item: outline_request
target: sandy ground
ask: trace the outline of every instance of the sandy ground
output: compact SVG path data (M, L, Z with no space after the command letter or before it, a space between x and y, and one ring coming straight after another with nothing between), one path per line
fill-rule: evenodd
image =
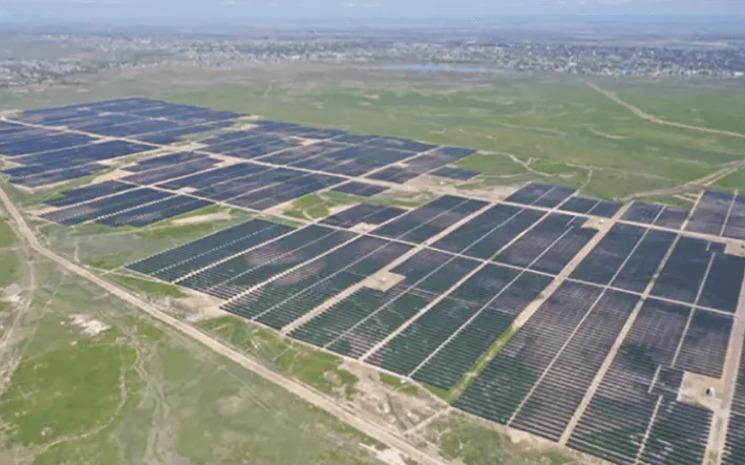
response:
M698 406L701 406L713 411L721 408L723 388L723 381L721 380L689 372L685 372L683 381L678 394L678 401ZM706 392L710 389L710 393Z
M14 283L6 287L3 291L2 300L15 304L20 302L23 289L18 283Z
M386 271L382 271L373 275L366 279L363 283L364 286L373 289L379 290L384 292L387 291L397 284L404 280L406 276Z
M388 465L406 465L405 461L398 452L392 449L378 450L371 446L364 444L359 444L364 448L370 450L377 459L384 463Z
M89 315L77 314L72 315L72 323L76 326L80 328L82 333L88 336L94 337L95 336L110 329L110 326Z
M211 296L202 294L192 291L188 291L184 290L186 297L179 298L171 301L171 306L175 309L182 311L186 314L185 320L193 323L226 315L226 313L220 309L221 302Z
M183 218L172 221L172 224L177 226L199 224L226 220L230 220L232 217L229 212L219 212L211 214L204 215L200 215Z

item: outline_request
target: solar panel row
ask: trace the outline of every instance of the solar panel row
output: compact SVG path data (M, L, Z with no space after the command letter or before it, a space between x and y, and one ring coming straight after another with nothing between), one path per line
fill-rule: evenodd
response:
M690 216L686 209L634 202L575 268L565 268L599 231L585 225L588 217L614 218L622 205L579 196L570 188L533 183L522 187L499 205L447 194L413 210L358 204L300 229L261 220L252 220L129 265L129 269L203 292L224 301L222 309L288 333L292 337L443 389L465 388L455 405L462 410L553 440L568 437L570 446L619 464L700 464L703 460L712 420L712 411L679 400L687 373L721 378L745 271L745 258L726 253L724 244L683 233L681 229L716 236L740 237L745 228L745 198L729 194L705 193ZM67 225L93 221L114 226L142 226L220 202L260 211L326 188L355 195L374 196L386 188L350 180L343 176L363 176L401 183L421 174L471 176L447 165L472 153L466 149L435 146L405 139L358 134L259 120L253 128L229 131L206 140L206 152L256 160L217 167L218 155L184 152L148 158L128 167L128 177L68 191L45 203L58 208L44 217ZM23 113L21 120L146 141L170 140L193 131L230 126L240 115L135 98ZM155 148L132 140L96 141L88 135L0 121L0 151L23 166L5 170L20 183L39 185L102 170L101 161ZM742 364L723 464L739 464L745 456L745 368ZM467 375L499 342L505 345L472 376ZM548 296L541 295L563 270L571 274ZM348 231L362 224L378 226L366 235ZM519 315L530 316L513 335L510 329ZM607 373L599 367L609 359Z
M718 192L704 192L694 210L685 228L690 231L745 240L745 196Z
M670 394L651 392L661 368L675 364L690 316L690 308L649 298L644 304L620 350L568 442L572 447L619 464L634 464L639 457L643 462L666 465L681 464L699 464L703 462L711 419L711 411L676 401L677 390Z

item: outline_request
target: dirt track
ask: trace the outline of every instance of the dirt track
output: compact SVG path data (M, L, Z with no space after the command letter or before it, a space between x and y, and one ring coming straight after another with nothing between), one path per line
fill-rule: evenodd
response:
M745 134L737 132L716 129L669 121L648 113L641 109L623 100L615 94L600 87L586 80L583 81L585 85L608 98L619 105L626 108L638 117L653 123L673 127L720 135L741 138L745 139Z
M333 400L293 380L287 378L267 368L258 362L211 338L188 324L169 315L156 307L99 277L93 273L46 248L38 239L5 191L0 186L0 199L16 225L17 230L32 249L44 257L53 261L65 269L91 282L111 294L143 311L152 317L176 329L185 335L201 343L210 349L292 393L373 438L422 464L431 465L443 465L449 462L422 451L384 427L366 420L336 404Z

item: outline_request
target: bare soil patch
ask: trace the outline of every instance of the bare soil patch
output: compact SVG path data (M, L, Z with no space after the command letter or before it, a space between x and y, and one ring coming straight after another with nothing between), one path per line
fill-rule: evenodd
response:
M229 212L219 212L210 214L193 216L179 219L173 221L172 224L178 226L198 224L213 222L217 221L230 220L232 217Z
M718 410L721 406L724 387L722 380L689 372L685 372L682 384L678 394L678 401L706 408L713 411Z
M82 333L88 336L94 337L95 336L110 329L110 326L104 323L90 315L76 314L72 316L72 323L80 328Z

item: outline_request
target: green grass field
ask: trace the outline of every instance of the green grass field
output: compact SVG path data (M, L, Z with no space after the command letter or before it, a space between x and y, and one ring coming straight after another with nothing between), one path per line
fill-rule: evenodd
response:
M31 267L39 284L30 307L13 331L19 342L11 348L16 365L0 396L0 423L4 432L0 442L0 463L33 464L105 465L150 463L229 464L257 463L268 464L306 463L313 464L378 464L372 453L360 444L377 445L374 441L197 344L154 323L91 284L63 272L48 262L36 259ZM294 369L305 380L333 368L326 359L310 363L312 354ZM98 328L79 322L97 322Z
M14 234L9 226L4 219L0 216L0 248L9 247L13 246L15 242L15 238Z
M133 71L115 76L97 76L95 81L83 77L74 92L64 86L25 96L0 91L0 107L36 107L116 96L140 95L260 115L269 118L356 131L410 137L443 144L455 144L480 149L482 153L461 162L461 166L484 172L484 186L538 179L579 187L588 194L612 199L659 194L655 191L678 188L743 158L745 139L658 125L639 118L575 78L411 73L383 69L312 65L277 65L233 70L229 73L199 69L152 69ZM745 133L745 120L742 116L743 83L714 81L690 82L640 80L594 79L596 83L650 112L680 122ZM716 186L729 190L728 183Z
M256 114L273 119L471 147L480 151L457 164L482 175L458 187L463 190L485 190L537 180L576 187L587 194L610 199L643 198L682 204L690 201L675 195L706 189L745 190L745 172L733 168L745 155L745 139L660 125L640 118L576 78L423 74L327 65L280 65L220 71L192 68L134 70L110 75L80 76L76 86L62 85L27 94L0 89L0 109L45 107L88 100L138 95ZM251 463L358 464L378 463L369 451L359 445L373 442L271 385L147 319L125 305L45 262L31 262L21 252L11 229L0 220L0 287L29 282L29 273L34 273L33 300L16 330L24 336L14 350L16 365L0 397L0 463L69 464L138 464L142 463L229 464ZM122 287L155 299L182 297L178 288L134 276L120 270L123 265L249 219L248 213L218 207L211 207L141 229L86 225L70 228L38 221L33 223L50 247L76 261L100 271ZM683 123L745 134L745 90L741 82L624 81L594 78L594 82L650 114ZM198 322L200 329L257 358L270 367L344 402L355 397L362 380L344 368L339 357L313 350L230 316ZM504 435L463 417L446 415L423 433L446 456L466 464L559 465L576 462L555 451L531 453L510 443ZM285 221L322 219L333 209L358 202L415 207L433 197L426 189L388 192L370 199L331 193L301 197L284 212ZM15 201L29 208L89 179L29 195L10 189ZM412 396L421 396L420 388L388 375L381 377L382 384ZM102 322L108 328L93 336L75 322L76 314ZM190 225L173 222L207 213L220 218ZM709 187L696 181L733 165ZM10 315L9 304L2 302L0 315ZM449 400L453 393L434 391L436 395Z

